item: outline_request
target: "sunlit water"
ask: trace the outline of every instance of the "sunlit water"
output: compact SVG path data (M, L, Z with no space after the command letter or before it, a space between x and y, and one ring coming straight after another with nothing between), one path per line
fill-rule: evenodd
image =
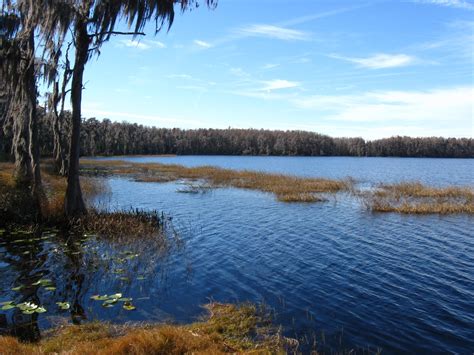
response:
M473 218L465 215L449 216L418 216L370 213L354 198L341 194L327 202L312 204L287 204L276 201L273 195L249 190L217 189L205 194L186 194L176 192L183 186L178 183L141 183L112 177L109 181L111 196L107 203L108 208L135 207L160 210L173 217L173 224L185 243L166 253L155 248L153 244L141 242L126 246L111 246L93 237L72 245L57 243L53 237L35 241L36 248L18 247L21 243L0 243L0 301L38 300L49 312L37 315L39 328L51 327L60 315L76 319L105 319L119 322L138 320L189 322L204 314L201 305L213 300L221 302L264 302L275 313L275 323L282 324L285 335L299 338L304 350L311 349L314 338L322 349L383 349L383 353L409 352L416 353L472 353L474 349L474 253ZM363 184L409 180L417 180L436 185L473 185L473 160L369 158L274 158L252 157L193 157L153 158L127 158L136 161L156 161L189 165L214 165L232 168L271 171L307 176L340 177L352 176ZM118 292L133 299L136 311L126 311L119 305L104 309L100 302L89 299L94 294L111 294ZM48 291L39 287L12 292L13 287L30 283L45 276L56 283L56 290ZM6 324L13 323L23 316L18 310L0 311ZM59 311L55 301L69 301L74 311ZM141 256L120 262L127 251Z

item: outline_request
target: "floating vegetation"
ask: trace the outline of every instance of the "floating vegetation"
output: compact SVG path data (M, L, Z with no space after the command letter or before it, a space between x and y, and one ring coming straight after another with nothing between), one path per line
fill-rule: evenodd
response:
M61 310L69 310L70 308L70 304L67 302L56 302L56 303Z
M90 297L92 300L99 301L103 301L102 306L106 308L110 308L114 306L115 304L119 302L123 302L124 303L122 307L127 310L134 310L135 306L131 303L133 298L123 297L122 293L115 293L117 294L109 295L94 295Z
M320 178L307 178L254 171L240 171L209 166L195 167L185 167L180 165L152 163L145 164L120 161L109 161L81 160L82 167L90 171L94 169L106 173L125 175L132 175L136 181L151 182L176 181L182 179L190 180L188 188L177 192L200 193L204 186L205 191L218 187L231 187L258 190L275 194L278 200L285 202L315 202L325 200L317 195L323 193L335 193L341 191L348 191L352 189L353 183L350 179L344 180L335 180ZM193 180L205 181L207 185L194 184Z
M18 304L15 306L21 310L23 314L43 313L47 312L47 310L43 307L36 304L32 302L25 302Z

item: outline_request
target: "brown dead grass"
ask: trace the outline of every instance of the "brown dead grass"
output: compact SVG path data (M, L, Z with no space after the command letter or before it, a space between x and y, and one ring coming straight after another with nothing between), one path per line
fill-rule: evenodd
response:
M381 212L394 212L408 214L457 214L461 213L474 214L474 189L467 187L446 187L442 188L430 187L417 182L408 182L389 185L381 185L380 188L373 193L366 196L366 201L368 206L372 211Z
M116 160L112 161L82 160L81 165L85 172L106 173L124 175L132 175L136 181L149 182L165 182L183 179L190 180L205 180L211 187L231 187L257 190L272 193L282 202L315 202L324 200L317 194L326 193L332 193L351 190L352 182L348 180L335 180L319 178L304 178L279 174L250 171L240 171L209 166L193 167L185 167L180 165L172 164L146 163L148 164L124 162Z
M110 355L133 354L137 355L160 354L214 354L233 353L256 354L284 354L288 341L273 330L268 325L258 313L256 307L252 305L233 305L214 303L206 306L210 316L205 320L189 325L155 325L133 326L116 326L106 323L92 323L79 326L66 326L58 329L36 344L23 344L11 337L0 337L0 345L1 353L6 355L21 354L28 355L57 354L84 355L103 354Z

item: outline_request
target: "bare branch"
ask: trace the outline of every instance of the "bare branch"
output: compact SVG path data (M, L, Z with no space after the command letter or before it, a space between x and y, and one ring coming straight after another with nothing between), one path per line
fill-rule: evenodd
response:
M138 35L145 36L145 33L143 32L128 32L112 31L108 31L106 32L101 32L93 34L89 34L89 37L98 37L112 35L129 35L136 36Z

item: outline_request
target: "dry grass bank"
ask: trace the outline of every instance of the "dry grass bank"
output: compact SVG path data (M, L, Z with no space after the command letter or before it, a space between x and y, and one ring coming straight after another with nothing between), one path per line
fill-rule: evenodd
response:
M81 165L84 171L92 173L107 173L125 175L132 175L136 181L149 182L165 182L183 179L192 180L205 180L211 187L232 187L257 190L272 193L282 202L314 202L324 200L320 193L335 193L341 191L349 191L352 186L352 182L348 180L335 180L319 178L304 178L279 174L250 171L239 171L209 166L195 167L186 167L174 164L144 163L133 163L122 161L113 161L81 160Z
M394 212L408 214L452 214L459 213L474 214L474 189L467 187L450 187L440 188L430 187L417 182L404 182L402 183L387 185L380 185L380 188L371 194L366 196L366 202L368 206L372 211L381 212Z
M212 354L235 353L254 354L285 353L291 343L296 344L288 339L282 337L259 315L255 306L251 305L242 305L238 306L225 304L213 303L205 307L210 311L208 318L200 322L188 325L168 325L116 326L106 323L94 323L78 326L67 326L57 329L38 343L34 344L24 344L12 337L0 337L0 349L2 354L9 355L17 354L26 355L55 354L82 355L103 354L118 355L133 354L137 355L162 354Z

